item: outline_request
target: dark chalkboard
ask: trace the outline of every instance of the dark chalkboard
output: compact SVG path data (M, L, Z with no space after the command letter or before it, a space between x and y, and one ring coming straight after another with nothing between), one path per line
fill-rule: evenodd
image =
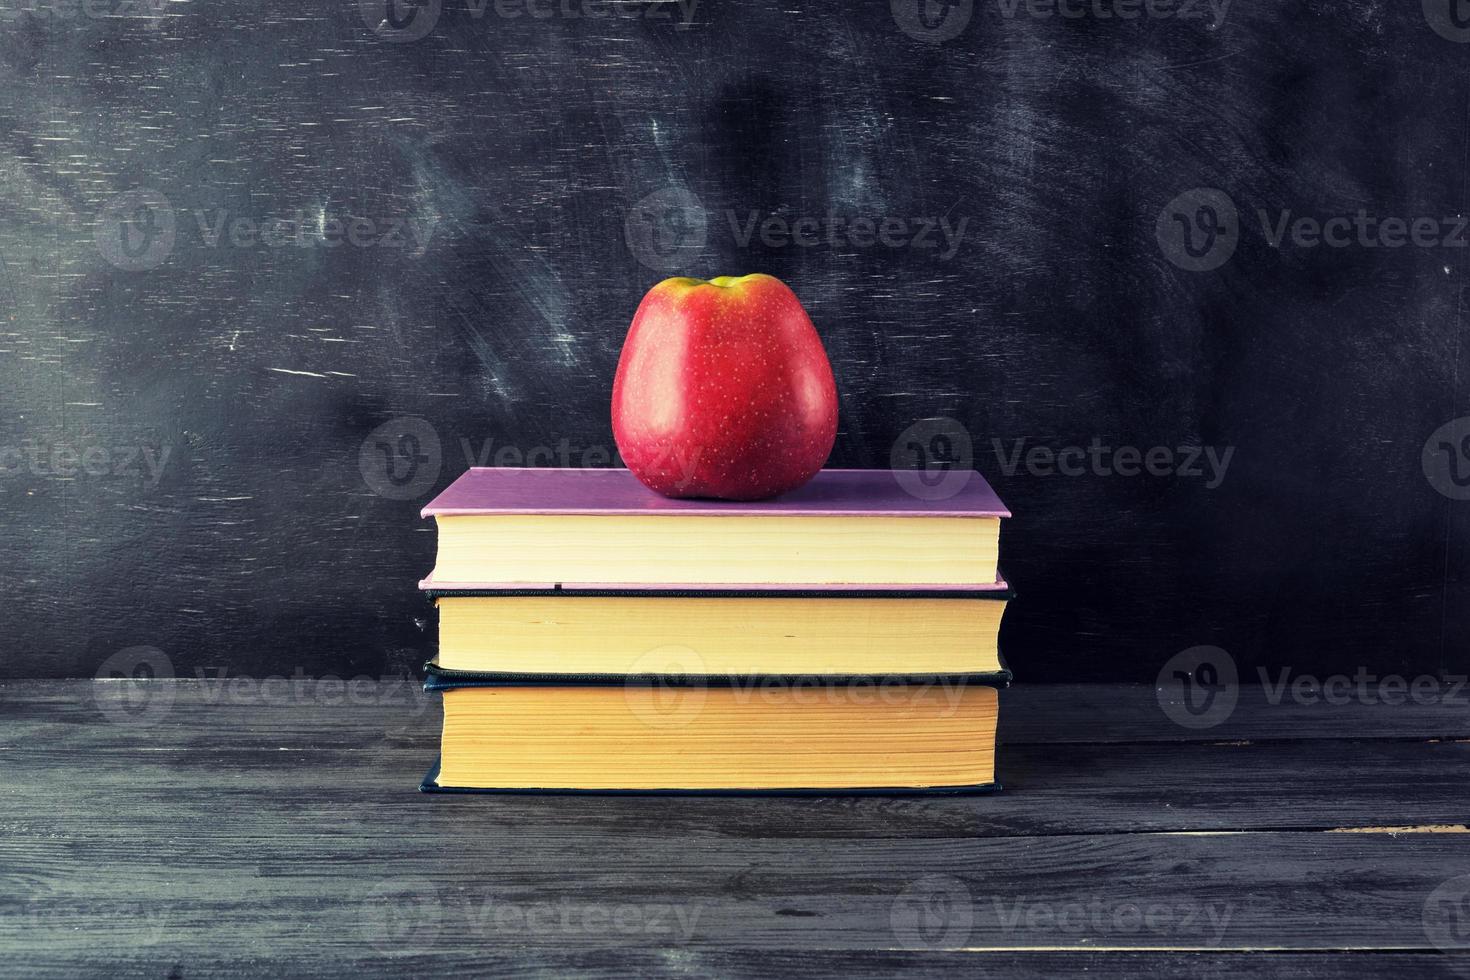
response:
M1019 591L1002 639L1020 680L1152 679L1178 652L1204 644L1228 650L1239 671L1434 673L1466 669L1470 618L1470 344L1465 342L1468 29L1453 2L1150 0L902 0L828 4L523 0L195 4L137 0L0 0L0 579L6 594L0 675L89 676L116 657L176 672L398 674L433 651L433 616L413 586L431 562L435 536L417 509L470 463L610 465L610 382L628 319L645 289L665 275L770 272L794 286L827 343L842 396L836 466L974 465L1017 513L1003 537L1003 566Z

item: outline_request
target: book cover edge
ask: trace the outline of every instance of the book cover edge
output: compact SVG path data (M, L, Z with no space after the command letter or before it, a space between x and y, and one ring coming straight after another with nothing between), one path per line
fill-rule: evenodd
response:
M1008 689L1014 678L1012 672L1003 666L999 670L962 673L807 674L641 674L593 673L569 674L525 672L468 671L440 667L431 660L423 665L425 676L423 688L427 693L466 688L579 686L584 687L650 686L657 684L674 687L732 687L738 682L757 684L770 680L787 682L822 681L837 687L853 687L862 682L910 684L976 684L1001 690Z
M465 795L554 795L577 796L699 796L746 797L790 796L795 797L834 796L900 796L979 795L1001 792L1003 786L999 781L959 786L923 787L783 788L779 789L765 788L704 789L682 788L616 789L554 788L445 787L437 783L441 759L437 756L419 786L419 791L424 794Z
M580 508L553 510L518 508L476 508L443 506L439 502L463 481L471 478L479 471L501 470L510 472L567 473L585 474L589 472L630 473L625 467L580 468L576 467L469 467L420 509L420 518L427 519L440 516L469 516L489 514L521 514L618 515L633 513L661 516L675 516L681 513L711 516L740 516L770 510L774 501L743 502L710 500L705 503L736 506L721 506L702 511L693 507L683 510L630 511L626 509ZM980 478L998 506L984 511L947 509L939 507L928 510L883 510L860 512L866 516L897 516L962 517L1010 519L1013 515L983 473L972 468L968 471ZM877 468L824 468L821 473L839 474L870 473L897 473L906 471ZM846 511L833 511L840 514L853 513Z

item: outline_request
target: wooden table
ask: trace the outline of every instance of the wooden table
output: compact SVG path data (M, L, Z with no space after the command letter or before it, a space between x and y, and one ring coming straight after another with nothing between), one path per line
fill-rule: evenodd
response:
M1162 713L1151 687L1019 685L1003 696L1002 794L976 797L779 799L419 795L415 785L433 757L439 706L407 681L334 685L279 679L149 683L26 681L0 684L0 975L22 977L130 976L765 975L793 972L812 979L897 971L1014 977L1283 974L1470 978L1470 728L1465 704L1270 704L1259 689L1247 689L1230 719L1207 731L1179 727Z

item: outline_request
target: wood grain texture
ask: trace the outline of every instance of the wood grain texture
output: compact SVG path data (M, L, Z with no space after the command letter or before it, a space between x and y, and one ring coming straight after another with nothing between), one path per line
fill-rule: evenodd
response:
M974 839L801 840L767 836L731 842L646 831L608 836L524 826L491 836L460 835L428 841L381 832L368 840L282 831L261 839L178 834L140 849L138 837L102 827L85 834L12 835L3 844L8 866L18 870L3 942L63 955L108 943L124 948L156 928L162 941L236 951L304 940L344 952L368 942L384 954L470 951L489 942L535 947L640 948L651 944L725 948L864 949L1165 949L1434 950L1424 925L1425 905L1445 882L1470 873L1470 851L1462 834L1324 834L1084 835ZM901 922L929 903L952 906L930 922ZM1470 940L1456 935L1440 941L1470 951Z
M525 825L544 833L615 838L655 825L665 834L730 843L771 835L807 839L920 839L1191 832L1227 833L1248 829L1325 832L1343 828L1465 825L1470 819L1463 790L1470 775L1470 745L1328 742L1309 745L1196 746L1016 747L1001 752L1003 792L997 796L832 798L686 798L672 804L659 797L553 797L513 795L471 800L417 795L417 781L438 749L434 745L356 750L284 748L232 751L174 748L94 754L85 780L70 786L63 810L50 795L75 751L6 752L7 794L0 830L9 834L86 834L100 812L113 807L126 814L133 838L166 841L177 835L264 840L297 823L315 834L364 842L385 833L422 844L465 836L496 837Z
M1242 665L1410 673L1464 670L1470 618L1466 504L1435 492L1420 467L1429 433L1467 412L1463 248L1272 248L1255 214L1453 216L1465 208L1464 49L1431 31L1419 4L1332 0L1230 5L1222 21L1005 16L1006 5L978 4L958 37L933 45L903 33L888 3L621 4L635 16L592 16L575 0L535 17L513 0L511 18L484 4L445 4L422 39L380 33L358 4L167 3L72 17L7 7L0 35L0 479L8 520L0 545L0 578L9 604L0 674L89 677L117 650L141 643L166 651L179 673L223 665L254 674L392 674L433 651L430 616L411 586L430 565L434 536L415 511L472 461L607 465L609 385L624 331L640 295L665 272L639 260L671 234L679 272L772 272L794 285L824 336L843 396L835 465L886 466L909 425L935 415L956 418L971 435L972 457L1018 515L1005 535L1005 570L1021 591L1003 637L1012 661L1032 679L1151 679L1169 655L1200 642L1222 645ZM1002 464L1013 448L1087 446L1095 439L1108 446L1234 449L1222 483L1191 476L1047 475ZM1154 227L1164 205L1191 187L1220 187L1241 212L1237 254L1213 273L1184 272L1161 254ZM103 255L137 216L135 190L159 194L175 222L172 246L135 272ZM254 226L369 222L358 246L314 233L267 245ZM659 194L693 194L706 220L702 241L666 218ZM914 247L918 223L942 218L963 231L954 249ZM743 230L768 219L822 229L811 247ZM902 221L900 245L864 244L834 227ZM410 445L392 422L423 420Z
M84 745L92 752L132 751L132 743L99 741L96 727L102 723L139 728L138 737L149 738L155 727L167 731L167 745L212 751L269 750L286 747L330 748L431 747L442 718L440 696L423 692L417 678L312 680L307 678L258 678L225 674L202 680L179 680L162 687L121 682L0 681L0 707L14 724L0 728L0 746L45 745L66 749ZM1138 685L1017 685L1002 693L999 735L1004 746L1127 743L1221 743L1375 739L1470 739L1470 707L1458 697L1423 703L1386 704L1376 687L1346 704L1302 703L1257 687L1241 687L1236 710L1211 728L1183 728L1163 711L1156 688ZM280 713L283 703L301 707L300 714ZM323 713L332 719L328 727L318 723Z
M957 972L983 980L1041 980L1096 977L1098 956L1089 952L994 952L955 954L896 951L869 952L671 949L652 951L608 950L586 951L530 950L488 946L451 957L424 954L383 957L295 950L288 954L268 951L234 960L213 959L201 974L221 978L247 978L284 970L297 976L416 977L476 978L491 975L509 980L562 980L570 976L619 980L630 976L723 977L762 980L796 971L813 980L845 980L857 976L953 977ZM1300 978L1304 980L1345 980L1401 974L1429 980L1464 980L1466 956L1413 953L1348 953L1128 952L1109 955L1107 962L1118 974L1140 978L1197 977L1210 980L1247 976ZM63 961L26 961L35 980L74 980L80 976L145 980L182 974L195 961L186 953L163 949L155 953L80 953Z
M221 705L211 733L196 689L150 726L110 723L86 706L92 683L33 681L1 685L0 791L0 947L8 967L25 976L457 975L487 971L509 975L886 975L903 966L922 976L959 970L984 976L1179 975L1458 976L1470 962L1456 883L1470 881L1464 801L1470 742L1359 731L1357 737L1253 743L1152 741L1015 745L1004 758L1015 771L1006 793L983 797L886 799L443 797L415 793L418 766L433 751L433 716L268 696L251 706ZM364 722L372 709L384 714L376 737Z

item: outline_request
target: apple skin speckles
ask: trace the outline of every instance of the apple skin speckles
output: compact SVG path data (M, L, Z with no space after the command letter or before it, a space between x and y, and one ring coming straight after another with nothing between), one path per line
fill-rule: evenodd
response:
M837 396L832 370L821 340L793 291L774 276L757 274L706 280L670 278L652 287L637 309L623 347L613 387L612 422L615 441L627 466L642 483L667 496L749 501L769 498L799 487L819 471L831 452L837 430Z

